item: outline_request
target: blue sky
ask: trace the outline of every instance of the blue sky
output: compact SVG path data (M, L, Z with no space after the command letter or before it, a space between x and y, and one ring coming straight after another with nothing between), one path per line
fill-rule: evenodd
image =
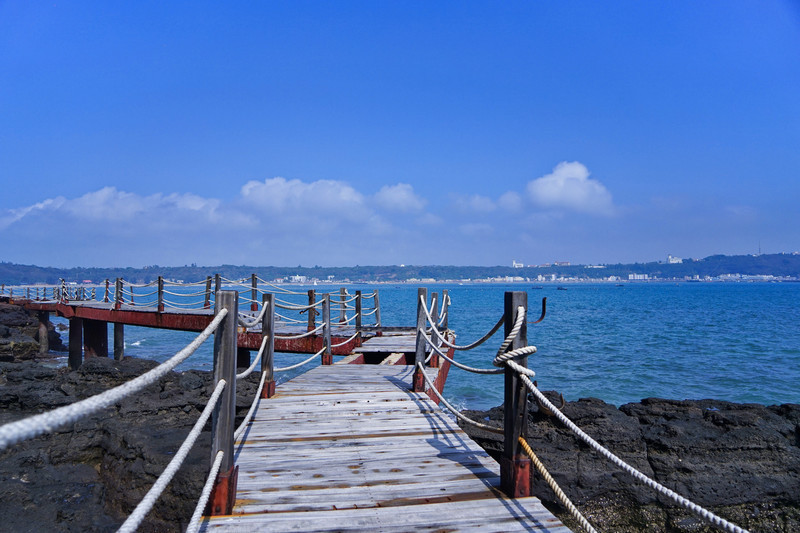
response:
M56 266L125 266L201 264L295 265L444 264L487 265L565 261L576 263L645 262L679 256L797 251L800 241L800 3L787 1L569 2L243 2L232 5L208 2L0 2L0 261Z

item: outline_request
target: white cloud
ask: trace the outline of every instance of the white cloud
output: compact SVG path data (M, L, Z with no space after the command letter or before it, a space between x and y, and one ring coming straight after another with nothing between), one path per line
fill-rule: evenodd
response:
M331 180L320 180L312 182L304 182L297 179L287 180L281 177L277 177L260 181L249 181L241 189L241 196L248 203L271 210L276 213L291 213L300 214L314 211L348 213L352 213L352 209L361 210L364 206L364 196L349 185L343 182Z
M578 162L561 162L554 169L552 173L529 182L527 188L530 199L535 205L545 208L562 208L578 212L605 215L611 215L614 211L611 194L601 182L589 178L590 173L584 165Z
M398 183L399 184L388 186L384 186L374 195L374 199L377 204L387 210L404 213L422 211L426 203L424 199L417 195L410 184Z
M522 205L522 200L521 196L517 192L509 191L500 196L497 202L498 207L504 210L511 212L517 212L521 209Z
M455 205L461 210L470 213L490 213L496 210L497 206L491 198L481 195L476 194L471 196L455 195Z

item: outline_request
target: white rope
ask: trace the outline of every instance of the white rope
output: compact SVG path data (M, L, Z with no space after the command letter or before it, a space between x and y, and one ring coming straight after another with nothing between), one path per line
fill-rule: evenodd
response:
M225 453L221 449L217 454L210 470L205 484L186 531L186 533L197 533L200 527L200 523L202 519L204 511L209 499L215 483Z
M302 305L284 301L276 298L276 307L289 310L296 310L301 311L317 307L322 305L323 300L320 300L312 304Z
M346 340L340 343L334 344L331 345L331 348L335 348L343 346L347 344L357 337L358 336L360 332L356 332L356 333Z
M429 324L431 324L431 329L442 342L444 344L451 348L458 350L469 350L481 345L494 335L497 332L504 321L504 316L500 318L493 328L485 335L480 339L468 345L458 346L447 341L443 334L438 330L422 296L420 296L422 306Z
M228 313L228 309L222 309L201 334L186 347L170 359L155 368L124 384L99 394L75 403L54 410L0 426L0 451L11 445L52 431L61 426L75 422L83 417L112 405L129 395L134 393L157 381L194 353L199 346L214 332Z
M183 463L186 457L205 426L206 422L213 412L226 385L226 380L220 380L217 384L214 391L201 415L173 458L145 496L119 529L117 533L131 533L135 532Z
M432 382L425 371L421 363L416 363L417 367L423 376L430 389L434 392L439 399L441 403L445 405L457 418L469 424L494 433L504 434L504 429L499 428L478 422L467 417L462 414L444 399Z
M628 464L600 444L583 431L548 400L529 379L525 374L521 373L520 378L543 405L552 412L554 416L572 431L594 450L641 482L668 497L683 507L695 513L714 525L734 533L747 533L747 530L733 524L685 498L668 488L662 485ZM519 372L525 369L513 361L506 361L510 367Z
M242 314L244 313L239 313L238 324L247 328L251 328L259 324L262 320L269 306L264 302L261 311L257 317L252 320L248 320L249 316Z
M315 334L321 330L325 327L326 323L322 323L321 325L314 329L298 335L292 336L280 336L276 335L275 338L285 340L294 340L303 338Z
M515 359L520 359L537 352L536 346L525 346L506 352L506 350L517 336L521 328L525 321L526 309L522 306L517 307L517 313L514 326L499 349L493 362L494 365L500 367L507 363L513 363ZM531 377L535 376L535 372L532 370L515 363L515 369L522 374Z
M291 318L276 312L275 315L278 320L282 320L285 322L297 323L301 323L305 324L307 322L306 320Z
M423 338L432 346L437 353L453 365L463 370L470 372L481 374L500 374L506 371L502 368L477 368L462 364L451 358L438 347L437 347L432 343L432 339L424 333L422 333Z
M235 444L244 432L252 417L261 398L261 394L264 386L267 373L266 372L262 372L261 380L253 401L248 412L239 427L235 431L233 437Z
M252 373L260 360L267 344L269 336L264 335L262 341L260 348L257 354L254 358L249 368L236 376L237 380L246 378Z
M300 367L310 362L321 355L325 350L324 346L322 349L307 359L301 362L294 365L288 367L276 368L273 369L273 372L279 372L292 370Z

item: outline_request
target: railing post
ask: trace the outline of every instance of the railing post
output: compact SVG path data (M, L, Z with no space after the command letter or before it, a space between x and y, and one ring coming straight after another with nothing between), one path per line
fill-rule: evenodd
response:
M205 295L204 308L206 309L210 309L210 304L211 286L212 280L211 276L207 276L206 280Z
M526 456L517 439L527 433L527 388L514 370L507 366L505 370L504 411L504 448L500 463L501 469L501 487L507 496L514 498L530 496L530 460ZM505 326L504 334L507 338L514 326L518 308L522 306L527 312L527 292L505 292L504 305ZM527 325L524 321L520 330L506 351L510 351L527 345ZM527 357L514 360L518 364L527 368Z
M443 334L448 328L449 308L449 293L447 289L443 289L442 294L442 300L441 305L443 313L443 320L441 324L441 330Z
M355 291L356 296L355 305L355 326L356 332L358 332L360 338L360 333L362 329L362 312L363 308L362 295L362 291L360 290Z
M158 276L158 298L157 309L159 313L164 312L164 281L162 276Z
M263 295L262 306L269 306L262 319L262 339L265 334L268 338L267 345L262 353L261 368L262 372L266 373L265 382L262 391L262 398L271 398L275 393L276 384L274 380L274 334L275 298L274 294L268 293Z
M257 290L258 284L257 276L254 272L251 276L251 299L252 301L250 306L250 310L254 312L258 310L258 304L257 302L258 294Z
M227 309L228 313L215 333L214 348L214 386L222 379L227 383L212 415L212 438L211 461L213 462L218 452L223 451L223 459L210 501L210 515L221 515L230 514L235 499L238 470L234 463L233 451L234 447L233 439L235 415L236 371L237 337L238 296L237 291L216 291L215 296L215 316L223 309Z
M307 311L308 315L308 331L311 331L315 329L315 322L317 313L314 304L316 303L315 294L317 293L311 288L308 292L308 303L309 307Z
M110 300L109 295L109 287L110 283L109 279L105 279L105 289L103 302L107 304Z
M347 320L346 313L346 308L347 292L345 287L340 287L340 311L339 324L346 324Z
M414 363L413 392L424 392L425 388L425 381L421 370L418 365L419 364L424 367L425 359L425 349L427 343L423 335L425 328L426 321L425 312L423 306L427 304L427 288L419 288L417 299L416 344L415 358Z
M122 278L116 278L115 283L115 309L119 310L124 301L122 291Z
M431 298L431 317L433 318L434 324L431 326L436 326L436 324L438 313L438 293L432 293ZM429 366L435 368L439 367L439 355L436 353L434 351L431 357ZM430 338L434 343L438 341L432 330L431 332Z
M373 298L375 313L374 312L375 320L375 326L380 328L381 324L381 318L379 300L379 294L377 288L373 293Z
M330 294L326 293L324 296L323 303L322 319L324 324L323 331L323 337L325 350L322 355L322 365L332 365L331 336L330 313Z

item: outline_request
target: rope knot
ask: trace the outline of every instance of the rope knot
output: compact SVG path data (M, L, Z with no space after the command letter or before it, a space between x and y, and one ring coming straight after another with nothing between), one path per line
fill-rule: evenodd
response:
M516 360L521 359L537 352L536 346L526 346L512 350L506 351L507 349L518 335L521 328L525 320L526 311L524 307L518 306L514 326L509 334L499 349L493 361L493 365L498 367L511 366L517 371L526 375L531 376L535 375L534 371L520 366L516 364Z

